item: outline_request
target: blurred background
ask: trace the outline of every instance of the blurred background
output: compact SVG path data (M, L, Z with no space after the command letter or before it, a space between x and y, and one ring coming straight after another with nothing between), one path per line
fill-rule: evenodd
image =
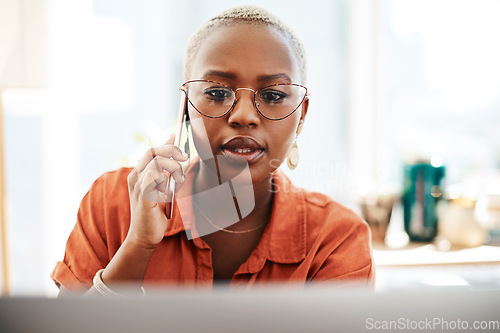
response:
M370 219L360 203L391 197L388 221L393 237L384 241L385 229L376 256L381 264L379 288L384 289L392 283L420 273L429 278L428 266L399 271L386 271L399 261L394 248L408 248L408 236L405 232L402 198L406 190L404 166L417 162L446 168L445 176L433 185L433 196L447 203L440 211L433 205L432 212L453 225L428 242L440 254L455 247L484 249L488 234L500 227L495 220L500 210L500 61L500 2L495 0L271 0L254 1L154 0L0 0L0 96L3 124L2 140L3 154L2 282L12 295L57 295L57 289L49 277L57 261L63 258L66 240L75 223L79 203L95 179L104 173L122 166L133 166L150 144L162 144L175 123L181 84L183 55L187 40L197 27L216 13L239 4L254 4L273 12L294 29L304 43L308 57L308 87L311 93L310 111L298 143L301 155L299 165L293 172L283 167L295 183L308 189L323 192ZM487 267L475 275L475 281L489 284L500 276L498 251L470 255L474 264L477 256L491 258ZM449 265L439 277L444 285L458 285L472 281L450 271ZM450 205L458 200L459 214L450 218ZM467 219L456 236L455 220ZM473 240L463 238L471 229L479 232ZM464 252L455 254L455 261L464 259ZM482 211L478 212L476 203L482 203Z

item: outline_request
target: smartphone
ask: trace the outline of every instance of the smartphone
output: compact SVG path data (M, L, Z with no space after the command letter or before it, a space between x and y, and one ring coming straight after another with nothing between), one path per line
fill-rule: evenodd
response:
M186 127L187 111L187 98L185 93L181 90L181 96L178 116L176 126L175 134L174 145L182 150L181 142L183 131ZM169 220L172 216L174 204L175 190L175 181L171 175L169 175L167 185L167 198L166 215Z

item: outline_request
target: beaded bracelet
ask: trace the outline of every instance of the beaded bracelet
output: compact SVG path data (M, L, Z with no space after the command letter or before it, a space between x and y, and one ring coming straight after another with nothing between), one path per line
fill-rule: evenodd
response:
M110 297L118 297L123 296L123 295L116 292L109 288L102 280L102 274L104 270L105 269L100 269L95 275L93 279L93 284L96 290L102 295ZM141 285L142 297L145 293L144 289Z

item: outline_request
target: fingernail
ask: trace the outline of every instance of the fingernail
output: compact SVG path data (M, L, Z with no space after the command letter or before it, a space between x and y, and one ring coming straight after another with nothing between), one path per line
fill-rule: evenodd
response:
M182 175L182 182L186 181L185 180L185 175Z
M190 157L189 156L186 152L182 152L182 155L186 158Z

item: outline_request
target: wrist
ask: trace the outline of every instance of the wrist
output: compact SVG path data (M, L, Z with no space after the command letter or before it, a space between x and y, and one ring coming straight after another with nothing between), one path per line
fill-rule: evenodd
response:
M110 285L112 289L124 283L129 284L136 284L137 283L142 284L150 260L156 247L146 246L131 238L127 237L109 263L106 268L99 276L105 285Z
M134 252L137 251L140 253L148 254L154 252L154 251L158 245L158 243L153 243L146 241L143 240L129 233L125 239L122 245L128 248L130 248L134 250Z

